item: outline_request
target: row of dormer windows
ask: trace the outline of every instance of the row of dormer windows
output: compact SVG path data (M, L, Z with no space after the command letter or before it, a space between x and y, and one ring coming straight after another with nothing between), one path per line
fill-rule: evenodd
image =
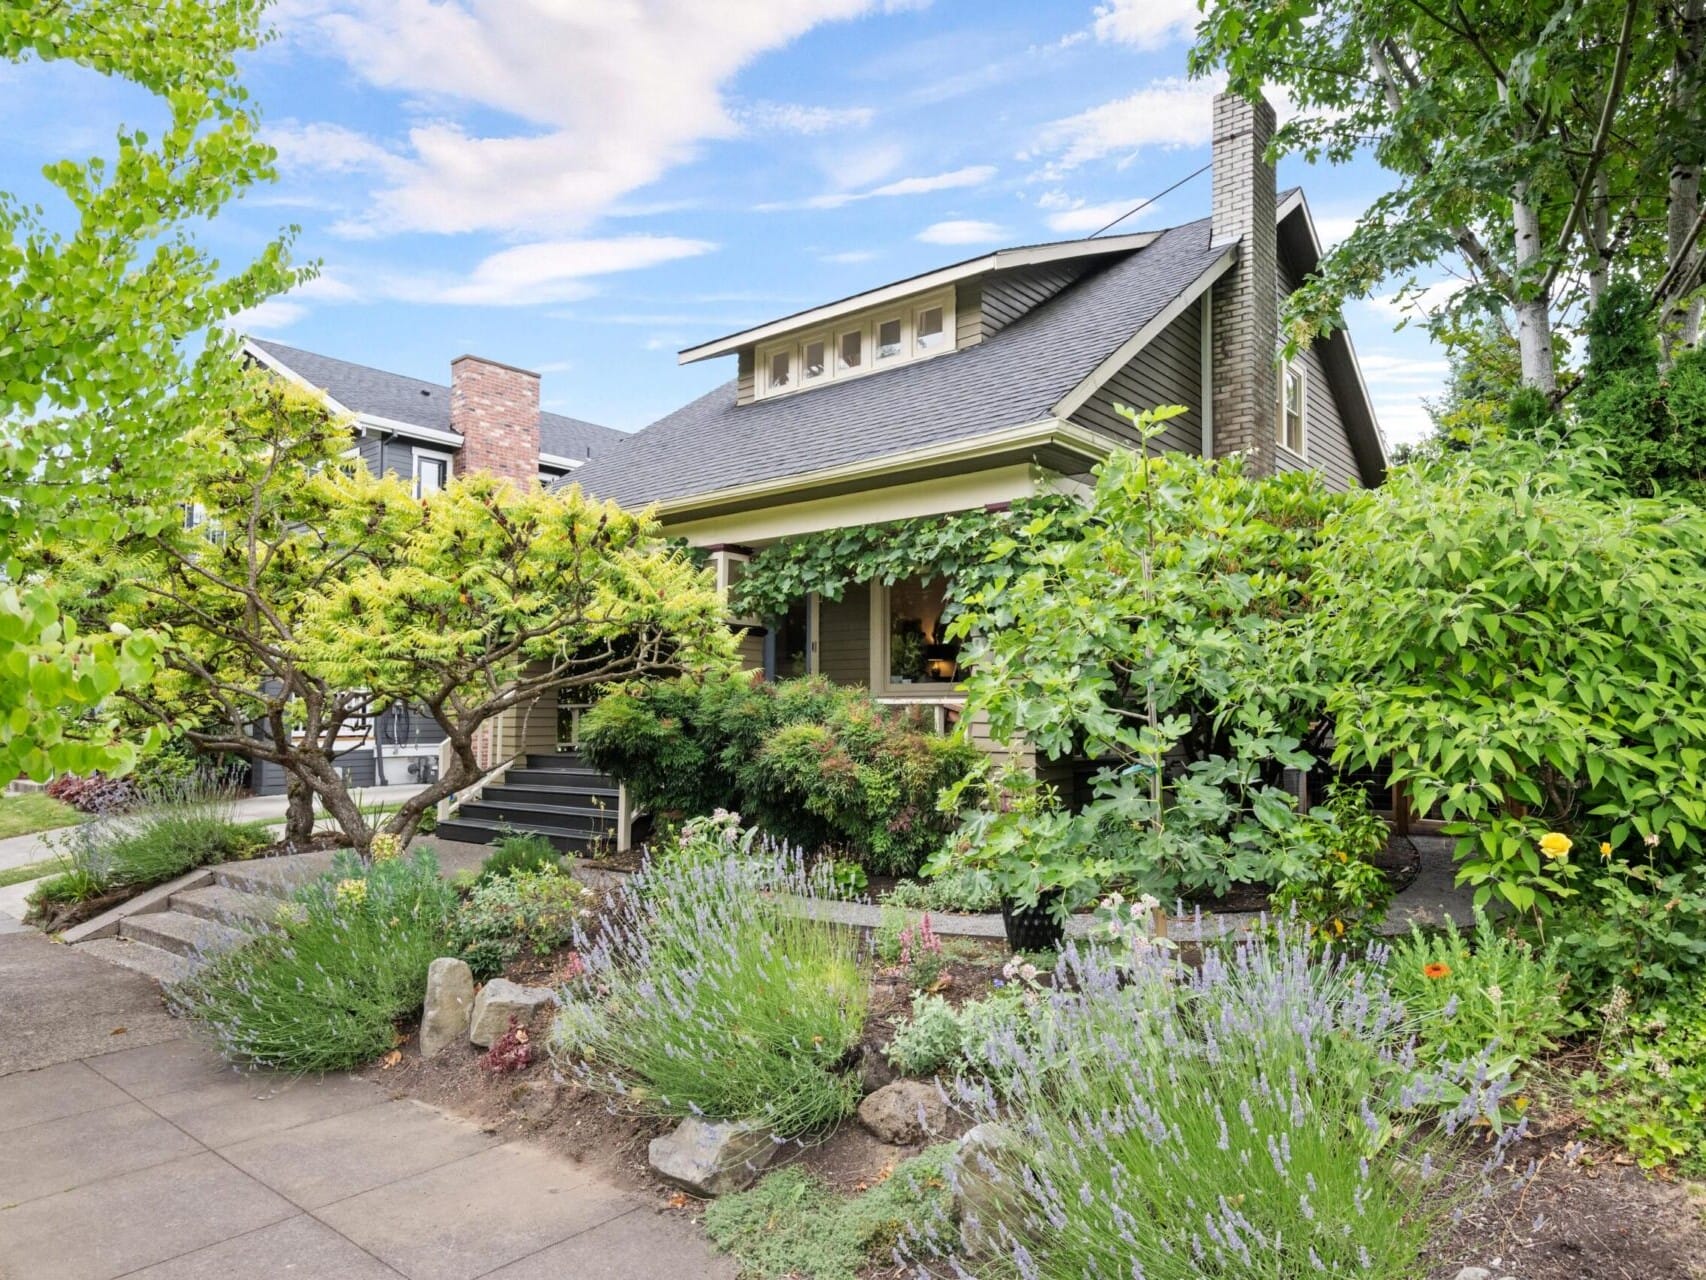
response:
M763 397L787 393L939 354L952 348L954 325L952 289L909 299L848 318L830 326L757 347L755 395Z

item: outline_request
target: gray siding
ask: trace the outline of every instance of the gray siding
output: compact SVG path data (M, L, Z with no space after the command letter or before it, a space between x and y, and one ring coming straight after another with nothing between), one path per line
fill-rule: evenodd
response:
M1095 392L1070 420L1131 442L1136 438L1128 422L1114 412L1114 404L1123 404L1140 410L1174 403L1186 406L1189 412L1169 422L1158 442L1165 450L1201 454L1202 444L1201 388L1201 305L1193 304Z
M1083 274L1084 267L1082 263L1063 262L991 273L985 280L982 287L981 314L982 337L987 339L1060 292Z
M1314 344L1299 357L1306 371L1304 455L1301 459L1282 446L1275 447L1276 470L1317 469L1330 488L1344 490L1361 486L1360 474L1334 391L1318 349L1319 344ZM1300 283L1283 258L1279 266L1279 284L1281 304Z
M836 684L869 686L871 668L870 637L870 588L868 584L849 585L840 601L821 600L819 607L818 668L820 673Z
M747 347L737 353L737 403L744 404L752 402L755 397L755 348Z
M955 310L956 324L956 349L976 345L983 340L982 321L982 280L978 278L959 282L956 286Z
M406 481L413 476L413 444L408 440L383 435L373 430L355 440L357 452L371 474L382 475L389 471ZM455 454L450 446L423 445L421 447L440 453Z
M334 767L350 776L352 786L369 787L375 785L374 757L370 746L347 751L333 758ZM253 780L253 790L256 795L281 795L286 793L286 774L282 767L269 761L256 762ZM388 777L391 782L408 781L405 761L387 758Z

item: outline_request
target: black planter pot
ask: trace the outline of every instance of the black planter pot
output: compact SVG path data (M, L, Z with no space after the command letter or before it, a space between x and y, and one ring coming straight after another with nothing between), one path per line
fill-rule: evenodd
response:
M1054 914L1052 907L1059 897L1058 891L1042 893L1033 905L1021 908L1009 899L1002 899L1001 911L1008 947L1015 952L1037 952L1057 950L1065 939L1065 923Z

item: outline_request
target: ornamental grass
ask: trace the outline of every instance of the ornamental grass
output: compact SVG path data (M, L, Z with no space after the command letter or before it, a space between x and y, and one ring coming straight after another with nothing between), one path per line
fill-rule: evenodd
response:
M597 938L576 938L585 971L566 988L553 1046L584 1084L616 1096L631 1110L667 1116L756 1121L781 1138L818 1130L851 1113L859 1098L857 1083L842 1067L847 1053L858 1041L869 997L855 932L809 917L812 906L834 896L829 867L807 868L796 849L758 844L749 850L712 858L666 857L650 861L615 893Z
M935 1274L1003 1274L1031 1280L1118 1277L1134 1280L1226 1280L1342 1274L1369 1280L1414 1278L1427 1234L1468 1180L1454 1163L1470 1146L1461 1131L1477 1117L1495 1115L1503 1083L1481 1069L1429 1071L1407 1049L1414 1026L1380 976L1381 953L1368 968L1331 955L1313 962L1306 942L1251 940L1191 971L1161 959L1119 962L1107 950L1069 948L1060 961L1046 1015L988 1047L989 1075L955 1082L953 1097L973 1118L1004 1123L1010 1141L984 1148L953 1175L979 1181L965 1239L983 1245L983 1257L956 1257L962 1243L940 1230L915 1237L907 1248ZM1478 1151L1489 1175L1515 1129Z

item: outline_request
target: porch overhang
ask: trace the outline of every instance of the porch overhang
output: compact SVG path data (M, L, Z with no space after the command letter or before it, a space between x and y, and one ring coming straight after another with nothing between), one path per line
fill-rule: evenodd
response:
M693 495L660 503L652 509L669 535L682 537L695 546L729 542L756 544L800 533L942 513L1032 496L1056 487L1060 478L1084 474L1122 444L1078 424L1053 417L976 436L808 473Z

